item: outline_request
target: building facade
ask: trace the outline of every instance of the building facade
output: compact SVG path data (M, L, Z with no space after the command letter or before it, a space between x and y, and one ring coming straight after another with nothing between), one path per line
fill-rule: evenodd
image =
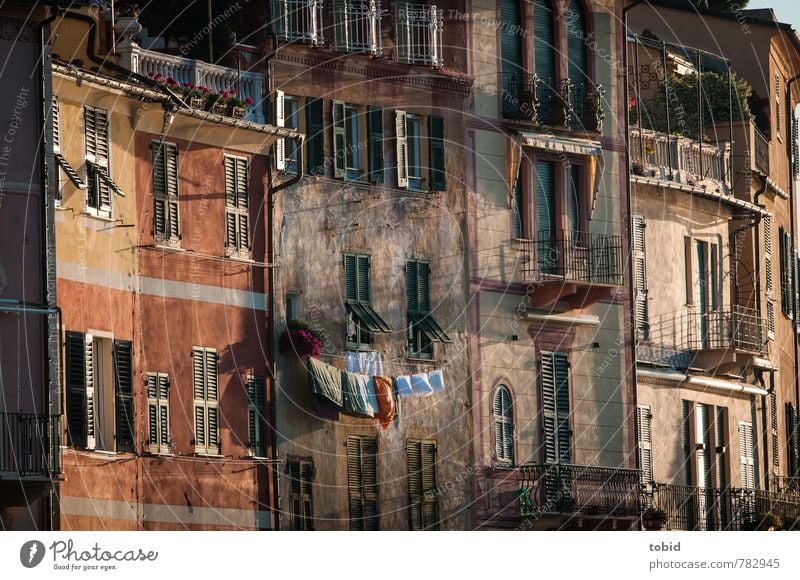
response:
M630 369L633 359L630 340L630 298L625 291L627 248L626 164L621 75L621 27L617 3L533 1L474 2L471 18L470 63L476 82L467 131L469 207L470 360L473 383L473 424L476 473L473 508L479 529L628 529L635 526L639 515L634 383Z

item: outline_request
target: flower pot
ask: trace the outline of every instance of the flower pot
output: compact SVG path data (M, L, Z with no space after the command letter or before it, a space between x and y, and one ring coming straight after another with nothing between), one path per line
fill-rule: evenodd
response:
M205 106L205 99L201 96L191 96L188 100L189 106L194 109L198 109L202 110Z
M138 17L132 16L119 16L115 18L114 27L115 32L119 41L129 43L134 41L141 32L143 27L138 21Z
M228 109L227 104L218 102L212 104L210 108L210 112L220 115L227 115Z
M245 107L230 105L228 111L229 116L240 119L244 119L248 110Z

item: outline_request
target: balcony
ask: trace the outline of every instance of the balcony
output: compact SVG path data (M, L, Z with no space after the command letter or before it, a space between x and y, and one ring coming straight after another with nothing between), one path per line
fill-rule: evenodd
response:
M645 490L643 498L644 507L651 507L664 511L668 516L666 528L672 530L710 531L733 530L755 530L761 527L765 515L771 512L781 518L785 529L800 529L800 495L750 489L726 488L722 489L660 484L654 484Z
M709 179L717 182L726 193L731 190L730 169L731 165L730 148L729 143L724 143L719 146L709 143L701 143L691 138L657 132L632 126L630 134L630 158L636 174L691 185Z
M765 135L757 128L753 125L754 156L755 168L762 173L769 176L769 141Z
M323 0L271 0L272 28L278 39L288 42L296 42L307 43L317 46L323 44Z
M444 14L441 8L425 4L417 4L405 2L397 2L395 6L395 40L398 62L427 65L438 68L444 65L442 41Z
M755 310L739 306L702 313L696 310L684 310L650 319L648 326L640 330L637 342L637 360L684 369L693 366L716 368L729 363L740 365L749 357L765 355L767 347L767 332L766 323Z
M601 131L603 118L602 103L602 86L591 83L574 83L567 79L559 81L548 79L539 79L536 75L519 72L503 72L501 78L502 114L504 118L526 122L551 128L566 128L576 131Z
M622 285L624 264L621 237L564 230L558 230L555 235L540 235L537 239L520 241L523 258L522 276L526 283L538 286L531 298L534 306L543 307L551 305L558 300L569 299L573 308L583 307L609 296L611 288Z
M593 466L556 464L552 465L527 465L518 467L521 477L519 492L519 514L524 517L537 516L548 513L580 514L588 516L602 516L635 517L640 514L640 471L636 470Z
M18 413L0 413L0 472L10 472L22 477L41 476L52 478L61 472L60 440L60 418L56 416Z
M143 49L134 43L123 43L118 50L122 66L135 73L146 76L159 74L166 78L172 77L182 86L186 83L206 87L212 92L220 93L235 89L242 100L252 99L255 105L248 110L245 118L250 121L263 124L265 120L261 107L263 86L265 81L263 74L248 72L240 72L235 69L206 63L202 61L175 56L159 52Z

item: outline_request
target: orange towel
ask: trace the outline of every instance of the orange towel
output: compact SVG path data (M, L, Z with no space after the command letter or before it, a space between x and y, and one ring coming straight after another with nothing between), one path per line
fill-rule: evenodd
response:
M378 412L376 416L379 420L385 430L391 423L395 416L395 408L393 392L393 383L392 378L381 376L373 376L375 391L378 402Z

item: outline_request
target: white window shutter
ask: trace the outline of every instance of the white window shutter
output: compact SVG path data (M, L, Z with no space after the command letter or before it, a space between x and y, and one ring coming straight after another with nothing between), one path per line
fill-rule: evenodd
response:
M276 125L279 127L285 127L285 93L277 89L275 106L276 110ZM280 171L285 171L286 167L285 150L286 150L285 139L279 139L276 143L276 169Z
M755 488L755 470L754 451L753 430L752 423L746 422L739 422L739 445L740 467L740 484L743 489L751 489Z
M654 480L653 474L652 449L652 416L650 406L642 405L637 406L637 425L639 433L639 441L641 472L641 483L648 484Z
M87 437L86 446L87 449L95 449L96 445L96 408L94 376L94 368L93 335L87 333L84 335L85 361L85 373L86 399L86 433Z
M408 173L408 150L407 135L406 112L401 110L396 110L396 126L397 184L399 188L407 188L409 184Z

